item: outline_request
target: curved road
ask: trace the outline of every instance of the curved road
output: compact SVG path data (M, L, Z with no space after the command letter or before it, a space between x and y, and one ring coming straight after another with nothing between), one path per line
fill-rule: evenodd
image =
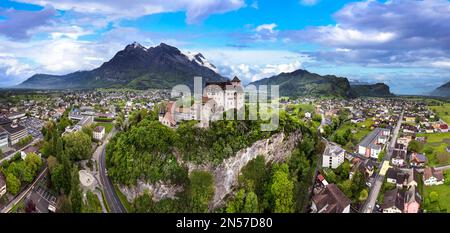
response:
M104 192L106 201L107 201L111 213L125 213L127 212L125 208L122 204L119 198L109 177L107 176L106 171L106 161L105 154L106 146L108 143L110 137L115 134L115 130L113 128L113 130L108 136L105 141L101 146L101 151L99 161L99 167L100 179Z

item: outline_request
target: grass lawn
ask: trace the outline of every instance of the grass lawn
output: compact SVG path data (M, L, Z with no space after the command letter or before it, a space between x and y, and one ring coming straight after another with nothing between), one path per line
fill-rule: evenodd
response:
M366 119L364 122L356 123L356 124L349 122L342 125L335 133L338 134L344 134L348 129L352 130L356 130L356 134L352 134L352 138L358 143L367 135L371 132L371 126L374 122L370 119ZM352 148L348 148L348 145L343 145L345 149L349 151L353 149Z
M423 208L428 212L441 212L450 213L450 185L442 184L444 185L432 186L423 186L424 192L423 199L424 197ZM438 193L438 201L431 204L429 194L433 191L437 193Z
M112 130L113 126L114 126L112 122L96 122L96 126L101 126L105 127L105 133L107 134Z
M428 138L427 139L427 144L426 142L422 151L427 156L429 165L433 166L450 164L450 153L446 152L446 147L450 145L450 132L445 133L422 134L416 135Z
M448 124L450 124L450 103L447 103L442 106L429 106L430 109L434 111L438 114L440 118Z

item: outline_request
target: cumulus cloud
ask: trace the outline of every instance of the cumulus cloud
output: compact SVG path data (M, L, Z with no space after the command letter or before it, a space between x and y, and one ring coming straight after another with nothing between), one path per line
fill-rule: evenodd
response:
M52 17L56 15L56 10L51 7L47 7L40 11L27 11L12 9L0 9L0 16L4 17L7 19L0 22L0 34L2 34L9 38L22 40L30 37L30 31L38 27L49 24Z
M115 18L137 18L146 15L168 12L186 11L186 21L189 23L197 23L203 20L212 14L218 14L239 9L240 8L245 6L245 2L242 0L175 0L171 1L163 0L153 0L149 1L135 0L129 0L125 1L121 0L60 0L56 1L50 0L18 0L16 1L44 6L51 5L60 10L70 10L78 12L107 15L107 16Z
M283 36L295 41L304 40L316 42L326 47L335 48L335 50L324 50L315 54L318 58L344 62L351 62L369 65L396 65L441 66L446 63L436 63L436 59L447 61L450 57L450 12L450 2L446 0L413 1L405 0L394 0L383 2L371 0L362 2L350 3L333 15L337 25L312 27L299 31L284 32Z
M272 76L284 72L291 72L296 70L302 68L304 63L312 62L312 59L306 55L288 51L280 50L246 50L224 49L217 49L213 50L204 50L200 52L217 67L219 71L219 73L227 77L232 77L236 75L245 83L247 83Z
M23 63L16 57L12 54L2 53L0 53L0 85L3 86L7 86L12 84L10 83L15 83L21 80L22 75L30 75L34 72L33 71L29 64Z
M277 26L277 24L273 23L269 24L264 24L257 26L255 30L258 32L265 31L270 31L268 32L272 33L274 32L274 28L278 27Z
M282 64L269 64L263 65L241 64L234 64L227 66L223 65L219 66L219 71L223 74L228 77L237 76L246 83L248 83L273 76L285 72L292 72L303 67L300 61L296 61L292 63Z

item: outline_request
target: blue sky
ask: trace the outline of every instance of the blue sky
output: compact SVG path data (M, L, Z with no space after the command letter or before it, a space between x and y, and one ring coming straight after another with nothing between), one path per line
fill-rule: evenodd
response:
M10 86L21 82L35 73L63 74L75 71L96 68L128 44L136 41L145 46L155 46L162 42L175 46L184 52L201 52L209 61L217 66L220 73L225 76L237 75L247 82L298 69L304 69L321 74L332 74L366 82L386 82L397 94L418 94L426 92L450 80L450 0L429 0L425 1L405 0L383 1L379 0L355 1L333 0L287 0L283 1L267 0L126 0L1 0L0 5L0 86Z

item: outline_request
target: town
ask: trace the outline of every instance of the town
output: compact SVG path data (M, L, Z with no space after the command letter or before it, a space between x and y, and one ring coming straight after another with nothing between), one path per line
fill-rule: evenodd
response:
M307 211L313 213L399 213L444 212L449 211L450 175L450 134L448 128L450 104L440 100L396 97L388 98L371 98L365 97L351 99L306 97L296 98L280 98L280 110L299 117L315 127L325 145L323 153L319 154L314 183L310 189L313 194ZM159 122L167 128L177 128L179 123L194 120L193 110L176 107L176 99L171 98L169 90L154 90L100 89L95 91L29 92L11 94L0 103L0 146L1 150L0 199L1 212L60 212L69 193L60 192L64 185L55 188L56 179L54 174L64 169L62 159L47 155L49 150L57 150L59 140L64 142L66 150L78 167L77 182L72 179L72 184L80 187L82 212L117 212L123 207L110 204L120 195L108 177L104 156L109 141L117 132L126 128L129 122L142 117L145 111L157 111ZM209 101L226 103L243 105L232 92L231 98L217 99L213 91L207 91L203 104ZM196 126L204 129L209 125L207 120ZM240 80L236 77L230 82L240 85ZM50 131L55 126L61 130ZM52 134L59 131L58 137Z

